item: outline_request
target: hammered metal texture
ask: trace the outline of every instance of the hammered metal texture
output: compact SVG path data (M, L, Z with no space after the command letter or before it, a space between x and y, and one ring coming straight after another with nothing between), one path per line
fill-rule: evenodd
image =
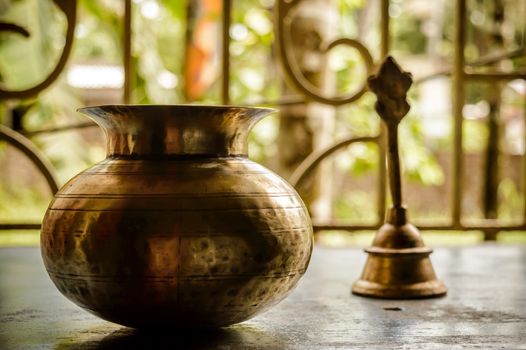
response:
M73 178L56 195L45 216L41 236L42 254L47 271L58 289L76 304L109 321L136 328L159 327L210 327L230 325L247 319L279 302L291 291L307 268L312 249L312 227L304 204L290 185L267 169L243 156L208 156L179 154L180 149L161 159L149 159L147 152L138 160L121 155L107 159ZM199 134L194 127L193 134L203 139L210 135L222 139L207 129ZM217 109L209 109L210 120L217 119ZM111 128L106 128L109 141L116 138ZM174 115L161 117L177 119L177 107L171 107ZM143 149L151 147L138 137ZM127 113L133 114L133 107L128 107ZM228 127L237 128L238 124L234 123ZM242 126L247 134L250 127ZM209 155L210 148L202 152ZM178 129L182 136L186 131Z

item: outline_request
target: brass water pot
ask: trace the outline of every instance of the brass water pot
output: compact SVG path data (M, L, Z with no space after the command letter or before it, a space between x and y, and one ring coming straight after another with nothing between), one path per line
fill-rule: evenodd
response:
M46 212L41 233L42 256L49 276L63 295L86 310L109 321L136 328L163 327L207 327L224 326L243 321L273 306L288 295L306 270L311 255L313 240L311 222L302 200L289 184L269 170L247 158L247 135L254 124L273 109L218 106L121 106L91 107L79 109L102 127L107 137L107 158L76 176L60 190Z

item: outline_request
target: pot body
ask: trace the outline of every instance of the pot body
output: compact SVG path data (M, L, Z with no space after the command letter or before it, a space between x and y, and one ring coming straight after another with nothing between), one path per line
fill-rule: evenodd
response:
M62 294L81 307L109 321L136 328L165 327L207 327L224 326L243 321L279 302L291 291L307 268L312 248L312 229L307 211L294 189L278 176L242 155L174 154L164 157L138 157L112 156L73 178L57 193L44 218L41 237L42 256L49 275Z

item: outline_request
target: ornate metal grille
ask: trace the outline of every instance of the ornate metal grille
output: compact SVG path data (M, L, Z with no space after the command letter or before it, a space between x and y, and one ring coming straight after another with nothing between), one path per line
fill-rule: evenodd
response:
M453 63L451 70L440 74L452 76L453 143L452 162L451 210L449 223L441 225L419 224L421 230L483 230L491 240L497 231L526 230L526 195L524 198L522 223L515 225L503 225L496 220L488 219L468 224L463 221L462 204L464 190L463 177L464 170L463 151L463 121L464 91L466 84L472 81L496 82L517 79L526 79L526 70L510 73L497 72L473 73L469 67L494 63L506 58L519 56L526 57L526 51L524 47L499 56L486 58L467 64L464 52L466 41L466 25L467 17L466 0L455 0ZM300 71L288 44L290 40L290 24L288 20L294 8L300 4L302 0L277 0L275 4L275 35L279 56L279 62L291 84L303 97L295 101L280 101L284 104L303 103L313 101L332 106L351 104L360 99L366 89L365 80L357 93L340 96L326 96L307 80ZM385 215L386 191L385 145L385 130L381 130L379 134L362 137L349 137L311 154L300 164L288 180L295 186L299 185L309 172L329 156L353 143L372 143L377 144L379 161L377 181L378 190L376 199L377 215L376 223L369 225L353 225L336 221L314 222L315 230L344 230L351 231L369 229L377 229L382 223ZM46 79L32 88L19 91L10 91L0 88L0 100L21 99L34 96L50 86L63 70L68 59L72 47L76 22L77 2L66 0L52 0L66 16L67 26L65 45L58 63ZM54 194L58 189L58 184L52 167L49 163L27 137L4 126L0 126L0 139L19 149L36 165L47 181L50 189ZM233 0L223 0L222 34L222 69L221 98L223 104L230 104L230 88L231 56L229 48L231 39L229 34L233 4ZM132 60L132 0L124 0L124 55L123 59L124 75L124 103L130 103L133 71ZM336 46L345 45L356 49L362 58L368 72L372 72L375 63L371 54L365 45L359 41L351 38L342 38L323 45L322 50L326 53ZM380 0L380 57L384 57L390 52L389 8L390 0ZM19 223L17 224L0 224L0 230L27 229L39 229L40 225L36 223ZM23 28L4 23L0 25L0 30L15 32L25 36L29 35ZM522 180L526 189L526 157L523 156L523 167ZM92 124L79 124L67 128L81 128ZM419 80L424 81L434 77L430 76ZM65 129L58 128L47 132L51 132Z

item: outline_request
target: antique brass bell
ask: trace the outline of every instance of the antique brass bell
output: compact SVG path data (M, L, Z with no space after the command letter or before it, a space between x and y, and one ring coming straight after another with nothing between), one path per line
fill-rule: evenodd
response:
M388 145L388 167L391 193L393 205L389 210L385 223L378 231L371 247L364 249L368 256L361 278L352 285L352 293L369 297L392 299L406 299L436 297L446 295L447 289L443 283L436 278L429 256L433 251L425 245L418 229L408 222L406 209L402 204L400 165L398 149L398 125L402 119L408 112L410 107L406 100L406 94L412 83L411 74L402 70L392 57L387 57L377 75L369 78L368 83L370 90L377 95L376 110L387 127Z

